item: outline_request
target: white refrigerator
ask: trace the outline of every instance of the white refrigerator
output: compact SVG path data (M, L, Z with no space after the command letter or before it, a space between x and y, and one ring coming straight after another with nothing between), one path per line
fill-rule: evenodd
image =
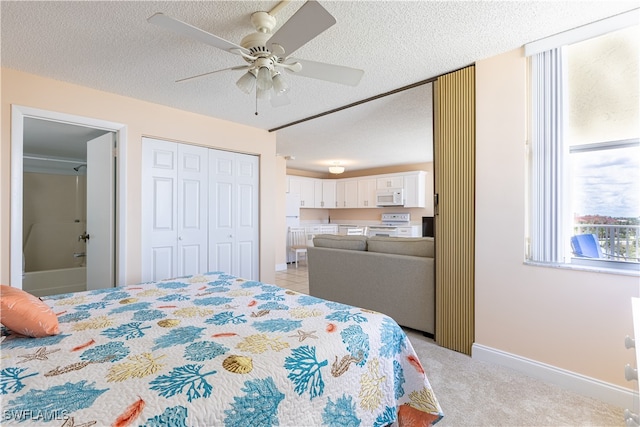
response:
M286 258L288 263L295 261L295 255L291 253L289 249L290 245L289 230L290 227L300 227L300 194L296 193L286 193L286 230L287 254Z

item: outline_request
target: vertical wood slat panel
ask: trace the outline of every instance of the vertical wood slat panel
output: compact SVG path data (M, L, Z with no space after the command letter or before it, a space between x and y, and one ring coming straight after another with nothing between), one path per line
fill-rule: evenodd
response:
M475 67L471 66L464 69L439 77L435 85L435 131L434 156L435 190L439 200L435 225L436 267L436 342L441 346L470 355L474 337L474 295L475 253L474 249L475 219Z

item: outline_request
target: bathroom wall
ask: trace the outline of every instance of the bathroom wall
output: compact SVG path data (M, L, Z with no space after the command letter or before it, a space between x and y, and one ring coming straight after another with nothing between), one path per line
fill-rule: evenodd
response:
M84 265L84 257L73 257L73 253L85 253L85 243L78 240L78 236L84 232L86 224L86 176L66 175L28 172L23 174L23 244L25 260L25 272L77 267Z

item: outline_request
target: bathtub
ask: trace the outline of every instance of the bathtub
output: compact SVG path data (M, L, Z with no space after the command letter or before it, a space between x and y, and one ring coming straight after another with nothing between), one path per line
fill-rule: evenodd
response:
M37 271L25 273L22 282L22 289L39 297L43 296L82 291L86 291L86 267L76 267L63 269Z

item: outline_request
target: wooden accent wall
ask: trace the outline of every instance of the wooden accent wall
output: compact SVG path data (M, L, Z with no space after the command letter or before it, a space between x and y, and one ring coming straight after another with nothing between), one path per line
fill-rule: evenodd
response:
M438 78L435 84L434 99L435 124L434 159L435 192L438 198L435 226L436 270L436 342L441 346L470 355L474 337L474 287L475 183L475 67L471 66Z

